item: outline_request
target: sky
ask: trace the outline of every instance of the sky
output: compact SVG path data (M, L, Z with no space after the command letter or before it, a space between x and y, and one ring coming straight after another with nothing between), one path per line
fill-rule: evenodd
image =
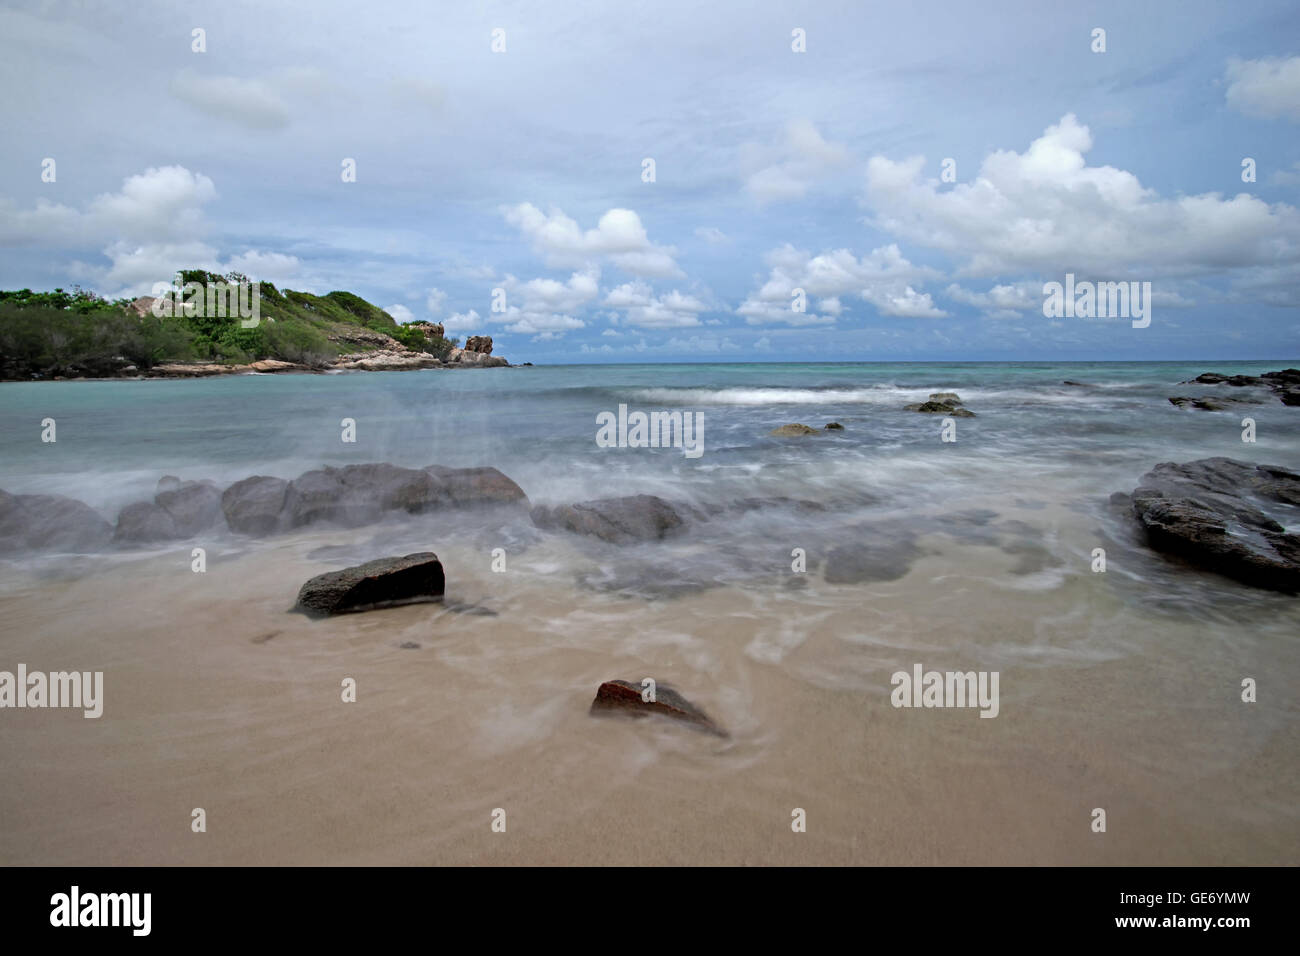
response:
M389 2L0 2L0 288L84 287L109 296L146 294L181 268L235 271L304 292L354 291L402 320L442 321L449 335L485 334L514 363L644 362L1280 359L1300 358L1300 7L1291 0L1064 2L619 2L576 0ZM1076 281L1151 283L1151 322L1044 315L1044 283Z

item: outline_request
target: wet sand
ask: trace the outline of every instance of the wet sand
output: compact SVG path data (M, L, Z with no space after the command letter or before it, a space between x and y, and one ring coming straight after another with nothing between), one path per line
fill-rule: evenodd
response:
M105 716L92 721L71 710L9 710L0 716L0 863L18 864L1294 864L1300 845L1297 609L1293 598L1247 593L1220 613L1133 600L1142 585L1119 567L1102 576L1086 572L1089 519L1062 509L1033 517L1067 559L1066 571L1028 567L1006 550L940 536L922 538L923 554L900 579L839 585L789 571L788 548L774 542L771 580L654 600L577 587L574 573L592 561L569 536L548 536L493 574L483 542L408 529L385 554L432 548L447 566L448 601L314 621L288 612L300 583L341 563L325 547L365 550L376 529L279 536L238 552L210 549L206 574L191 573L188 546L136 557L79 558L56 579L8 565L0 589L4 667L105 671ZM591 719L586 711L601 680L647 676L672 684L732 732L726 741L665 722ZM1000 670L1000 716L981 720L976 709L894 709L889 674L918 662L940 670ZM1260 681L1258 704L1240 702L1240 679ZM1092 808L1106 808L1108 833L1091 833ZM192 808L207 810L207 833L190 832ZM357 680L357 703L340 700L343 678ZM807 811L807 833L791 832L793 808ZM506 810L506 833L491 831L493 809Z

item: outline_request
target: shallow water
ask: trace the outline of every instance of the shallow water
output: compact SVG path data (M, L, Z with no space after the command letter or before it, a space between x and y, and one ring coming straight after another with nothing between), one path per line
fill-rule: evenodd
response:
M1251 407L1259 442L1241 442L1240 413L1177 410L1166 397L1213 390L1175 384L1208 369L1253 374L1297 362L1212 364L644 366L237 378L191 382L38 383L0 386L1 488L73 494L105 512L149 495L162 473L223 481L361 461L498 466L540 504L648 492L698 507L702 517L680 538L629 547L536 530L523 512L422 516L356 530L322 529L261 540L210 535L206 574L190 572L190 546L92 556L45 555L0 565L1 668L104 670L107 702L100 721L65 711L5 711L0 792L0 860L7 862L304 863L308 862L1293 863L1300 844L1297 601L1174 564L1146 549L1126 511L1108 502L1158 462L1221 455L1300 467L1295 411L1275 402ZM381 555L434 549L447 567L448 601L316 622L287 612L301 583L314 574ZM586 709L602 679L668 681L732 732L724 742L668 724L590 720ZM694 461L677 449L598 449L595 416L618 405L703 412L706 452ZM924 668L1000 672L1000 711L892 708L890 674ZM978 417L957 420L958 442L940 442L940 418L900 410L934 391L956 391ZM845 431L778 440L766 432L788 422L842 422ZM208 810L209 833L189 832L190 808ZM1259 703L1240 702L1241 678L1259 680ZM55 417L59 442L41 445L39 421ZM1107 808L1108 833L1089 831L1093 807ZM357 419L357 445L339 441L343 417ZM340 702L340 680L357 679L358 703ZM790 833L792 808L807 810L808 833ZM507 833L491 833L491 813L506 808ZM1095 547L1107 549L1107 573L1090 570ZM807 573L790 570L794 548L807 552ZM505 549L507 572L491 571L493 548Z

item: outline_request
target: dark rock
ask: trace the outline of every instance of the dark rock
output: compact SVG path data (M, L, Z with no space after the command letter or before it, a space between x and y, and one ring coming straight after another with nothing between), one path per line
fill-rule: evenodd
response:
M916 403L905 406L905 410L934 414L941 414L954 417L975 417L975 413L946 401L929 401L921 403Z
M1300 369L1290 368L1284 370L1263 373L1260 377L1273 387L1281 385L1293 385L1300 386Z
M1145 475L1133 495L1133 509L1155 549L1178 556L1196 565L1258 587L1289 592L1300 591L1300 535L1286 532L1282 524L1262 509L1270 505L1295 523L1294 507L1300 506L1300 475L1276 466L1258 465L1226 458L1211 458L1180 464L1164 462Z
M844 430L844 426L837 422L830 422L823 427L827 430Z
M173 518L165 509L152 502L137 502L127 506L120 512L114 534L114 540L123 543L143 543L170 540L179 537Z
M638 718L654 715L659 715L684 722L690 726L721 737L729 737L728 733L717 725L701 710L672 688L661 683L655 686L655 701L647 702L642 699L642 685L624 680L611 680L601 684L591 705L590 714L596 716L625 715Z
M1092 387L1084 383L1071 380L1064 380L1061 385L1076 387Z
M215 485L208 482L186 481L160 491L155 497L155 504L164 510L173 519L176 536L189 537L211 528L222 520L222 495Z
M649 494L603 499L567 506L539 506L532 509L530 518L537 527L545 529L562 529L616 543L638 540L659 540L683 528L686 523L680 512L664 499Z
M1279 391L1279 396L1282 403L1289 406L1300 406L1300 387L1291 387Z
M299 593L295 609L316 615L333 615L415 603L435 602L442 599L445 586L443 567L433 552L421 552L400 557L386 557L357 566L316 576L304 584Z
M777 437L793 437L813 434L817 434L818 430L802 424L795 423L781 426L771 431L770 435Z
M1177 396L1168 398L1170 402L1178 407L1185 407L1189 405L1198 409L1212 411L1220 411L1229 409L1232 405L1257 405L1262 403L1256 400L1227 397L1198 397Z
M371 523L379 518L382 510L374 497L361 488L349 486L344 482L341 469L325 468L307 472L292 481L286 490L283 507L287 525L294 528L317 523L330 523L350 527Z
M496 468L486 467L453 469L432 464L424 469L438 484L439 493L460 508L493 505L528 505L528 498L520 487Z
M235 483L225 490L220 501L227 523L232 530L243 534L264 535L279 530L282 526L281 514L290 483L280 478L264 476L254 476Z
M113 526L89 506L77 500L58 495L13 495L0 490L0 553L11 553L37 549L50 551L89 552L98 550L107 544L113 536Z

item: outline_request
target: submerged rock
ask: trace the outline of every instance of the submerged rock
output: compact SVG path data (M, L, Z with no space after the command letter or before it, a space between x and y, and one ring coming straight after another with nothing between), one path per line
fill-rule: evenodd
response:
M445 581L443 568L435 553L421 552L399 557L381 558L353 567L316 576L303 585L294 608L314 615L328 615L356 612L415 603L439 602L444 595Z
M0 490L0 553L9 553L35 549L74 552L90 552L101 549L113 536L113 526L92 508L78 500L56 495L14 495Z
M818 430L802 424L794 423L781 426L771 431L770 435L777 437L792 437L813 434L817 434Z
M1169 398L1170 403L1178 407L1185 407L1190 406L1201 410L1216 411L1228 410L1232 405L1257 405L1262 403L1255 400L1226 397L1198 397L1177 396Z
M825 430L844 430L844 426L837 422L829 422L824 427Z
M637 495L602 499L567 506L539 506L532 509L530 518L537 527L545 529L561 529L592 536L614 543L622 543L638 540L659 540L683 528L686 522L682 515L673 505L661 498L651 495Z
M1300 501L1300 475L1276 466L1261 465L1224 458L1211 458L1180 464L1170 462L1159 464L1144 476L1132 496L1134 512L1155 549L1178 556L1198 566L1258 587L1289 592L1300 592L1300 535L1287 532L1281 523L1261 509L1272 503L1279 513L1285 512L1293 524Z
M934 414L942 414L954 417L976 417L974 413L949 401L928 401L921 403L916 403L905 406L905 410Z
M594 716L624 715L638 718L654 715L659 715L681 721L693 727L721 737L729 737L728 733L716 724L706 714L671 687L661 684L655 686L654 701L645 701L642 697L643 689L641 684L623 680L611 680L601 684L588 712Z

